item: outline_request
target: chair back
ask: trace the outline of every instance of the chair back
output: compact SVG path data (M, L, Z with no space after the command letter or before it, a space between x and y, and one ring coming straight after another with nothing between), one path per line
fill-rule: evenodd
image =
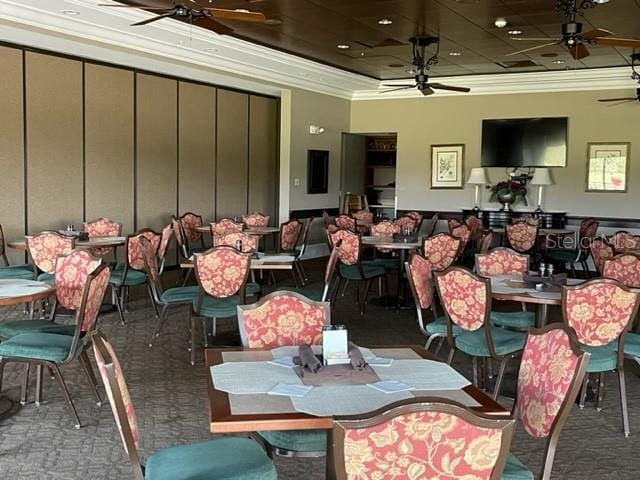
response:
M56 262L55 271L54 283L56 291L56 299L58 304L64 308L76 311L80 308L84 291L89 275L93 273L102 263L101 259L93 256L86 250L80 249L76 249L67 254L59 256Z
M461 240L449 234L441 233L434 236L426 238L423 242L423 254L431 263L434 271L442 271L454 264L460 250Z
M158 248L157 256L160 261L164 263L164 261L169 244L174 234L172 223L169 223L162 229L161 234L160 242Z
M287 291L276 291L265 296L253 305L238 305L238 323L243 347L269 349L281 346L297 346L307 344L321 344L323 327L330 324L330 307L328 303L313 301L298 293Z
M450 218L447 220L447 224L449 229L450 234L453 230L453 229L463 224L462 223L462 222L456 218Z
M374 217L373 213L368 210L362 209L357 211L353 212L351 216L356 220L356 222L364 224L371 224L373 221L373 217Z
M180 254L185 258L189 257L184 231L180 222L172 215L171 221L173 232Z
M578 341L583 345L592 346L601 346L610 344L617 339L621 340L623 334L637 314L640 294L632 291L615 280L605 279L596 279L579 285L568 287L563 287L562 298L562 310L565 323L576 332Z
M325 229L331 224L333 224L335 223L334 219L330 216L326 210L323 210L322 216Z
M136 415L127 386L120 363L111 344L102 333L96 333L92 339L93 349L97 366L100 373L123 444L125 450L128 455L134 470L134 479L139 480L144 480L144 475L138 453L139 434Z
M359 261L362 248L361 243L361 236L347 229L339 229L329 235L330 237L331 245L337 245L340 240L341 242L338 254L339 261L343 264L348 265L356 265Z
M127 236L126 245L126 249L127 267L137 270L143 270L145 267L143 252L142 248L140 244L140 239L144 237L148 239L152 246L155 256L157 254L161 239L161 234L158 233L151 229L142 229L135 233Z
M191 212L187 212L180 217L179 220L183 228L186 237L187 243L192 244L198 242L202 242L203 237L203 233L195 228L203 226L203 220L202 216Z
M528 255L522 254L508 248L499 247L492 250L487 254L476 254L476 273L480 275L489 277L500 275L526 275L529 271L530 259Z
M258 212L256 212L247 215L243 215L242 220L244 224L248 227L265 227L269 226L270 217Z
M280 251L286 252L294 250L299 240L303 225L298 219L292 219L287 222L284 222L280 227Z
M475 215L471 215L465 219L465 223L469 228L471 232L470 239L475 242L479 241L483 235L484 226L482 220Z
M105 265L99 265L92 273L88 275L83 297L77 314L78 318L77 323L80 335L85 335L90 334L94 331L100 311L109 283L111 272L109 268Z
M605 240L598 238L592 241L590 247L591 254L595 265L598 272L602 274L604 270L604 265L606 260L612 259L615 255L613 247Z
M483 254L488 253L491 246L493 242L494 235L492 229L483 234L478 247L478 253Z
M416 231L418 231L419 230L423 220L423 214L422 214L417 211L411 211L406 213L406 216L413 218L416 226Z
M520 253L526 253L532 250L535 245L538 235L538 226L525 221L518 221L520 222L510 224L506 226L506 233L507 239L511 248Z
M310 217L305 223L302 232L301 236L300 247L297 257L298 259L302 258L305 252L307 246L309 233L315 217Z
M144 237L140 237L140 247L142 252L144 264L144 268L147 273L153 297L156 303L161 303L161 298L163 291L158 264L158 257L151 242L148 238L143 236Z
M406 268L408 281L417 307L421 310L430 308L433 304L434 296L433 275L431 262L426 258L418 254L414 254L406 264Z
M581 237L585 236L587 232L588 226L596 221L593 217L588 217L590 218L586 218L581 221L579 229L579 233L580 237Z
M416 232L416 220L408 215L404 215L394 220L394 224L399 227L401 232L408 229L412 232Z
M432 217L429 221L426 231L426 236L429 237L433 236L435 233L439 219L439 214L437 213L432 216Z
M75 243L74 238L65 236L55 231L44 231L34 235L25 237L28 251L35 267L45 273L53 274L55 271L56 261L59 256L69 254L74 248Z
M88 234L89 238L116 236L120 236L122 231L122 224L113 221L107 218L102 217L92 221L84 223L84 231ZM98 248L92 248L91 253L96 256L104 256L113 251L113 247L100 247Z
M4 263L5 266L9 266L9 262L6 253L6 249L4 233L2 227L1 223L0 226L0 258Z
M405 479L454 479L499 480L504 469L514 431L515 419L479 414L460 404L442 399L425 397L398 402L364 415L334 419L333 435L335 472L338 480L378 479L382 480Z
M210 223L210 226L212 235L223 235L228 233L241 232L243 231L243 224L235 221L231 219L224 218L218 221Z
M330 249L333 249L333 244L331 239L331 235L340 229L334 224L330 224L325 228L325 232L327 243Z
M634 235L627 231L618 231L612 236L608 239L610 244L614 249L615 253L623 252L631 250L640 250L640 236Z
M604 261L604 266L602 272L602 277L616 280L627 287L636 289L640 288L640 254L624 253Z
M586 224L583 229L581 224L580 233L579 248L582 254L584 259L586 259L590 251L590 247L593 241L596 237L599 226L599 222L593 220Z
M461 224L451 229L451 234L452 236L460 239L460 245L458 255L461 255L464 251L467 245L471 238L471 231L469 227L465 224Z
M491 312L491 286L489 278L478 277L464 267L451 267L443 272L435 272L437 288L442 305L450 321L465 331L475 331L487 323Z
M220 246L207 250L206 252L194 254L194 263L196 278L203 291L208 295L217 298L227 298L239 293L244 297L244 288L250 269L251 254L237 251L234 247Z
M322 302L328 301L330 286L334 276L336 266L338 261L341 245L342 241L338 241L335 247L331 251L327 263L325 271L323 291L321 298Z
M384 220L371 226L371 235L375 237L391 237L396 234L400 233L401 229L400 225L397 224L388 220ZM376 249L380 251L386 253L392 251L391 249L378 248Z
M525 223L532 226L539 226L540 222L539 218L536 218L529 214L525 214L517 217L512 218L511 224L521 223Z
M256 252L258 245L258 237L247 234L243 232L232 232L221 235L215 235L213 239L214 246L231 246L243 252ZM240 246L240 248L236 247Z
M350 230L355 232L356 228L356 219L346 214L342 214L335 217L334 222L338 228L342 228Z

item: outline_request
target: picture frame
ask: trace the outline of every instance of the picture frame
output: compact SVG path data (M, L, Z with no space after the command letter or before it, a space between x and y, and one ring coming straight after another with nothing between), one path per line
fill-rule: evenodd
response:
M443 144L441 145L431 145L431 189L462 189L464 181L464 154L465 144Z
M607 142L603 143L588 143L587 154L586 185L586 192L601 193L627 193L628 189L630 162L630 142Z

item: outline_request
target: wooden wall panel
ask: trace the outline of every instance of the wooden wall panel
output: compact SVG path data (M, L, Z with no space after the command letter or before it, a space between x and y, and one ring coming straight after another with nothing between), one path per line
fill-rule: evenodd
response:
M137 212L136 223L137 229L152 228L159 232L168 222L171 215L176 214L177 204L177 84L175 80L152 75L137 74L137 163L136 186L137 190L136 205Z
M30 52L26 52L26 79L27 171L27 202L28 232L35 232L45 229L59 229L70 223L81 227L83 216L83 107L82 62L59 57Z
M218 219L247 213L248 137L248 129L249 121L248 117L249 95L233 91L219 89L218 93L217 108L217 162L216 185L216 215Z
M123 224L123 233L131 233L134 228L134 73L123 69L91 64L86 64L85 76L85 184L86 220L92 220L99 217L108 217Z
M7 241L20 239L24 234L25 223L24 186L24 143L23 120L23 77L22 50L0 47L0 83L3 93L0 97L0 190L2 197L0 204L0 221ZM15 250L6 249L11 263L22 263L25 255Z
M215 128L216 88L185 82L180 82L179 89L179 181L178 185L179 197L178 203L180 214L190 211L202 215L205 222L215 219Z
M278 185L277 138L278 128L278 106L276 100L264 97L250 96L249 157L249 175L248 212L258 211L271 216L272 223L277 223L276 214L276 209Z

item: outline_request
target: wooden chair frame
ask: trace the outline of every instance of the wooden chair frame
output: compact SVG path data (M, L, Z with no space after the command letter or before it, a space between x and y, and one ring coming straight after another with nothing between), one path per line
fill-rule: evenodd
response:
M437 228L437 225L439 221L439 215L440 214L436 213L431 217L427 226L426 233L426 237L428 238L433 236L434 235Z

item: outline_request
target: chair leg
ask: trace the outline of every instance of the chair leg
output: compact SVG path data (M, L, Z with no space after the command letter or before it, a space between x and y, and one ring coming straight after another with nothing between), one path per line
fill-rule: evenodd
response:
M586 260L582 260L581 263L584 273L585 271L585 276L587 279L591 278L591 274Z
M508 360L508 357L504 357L501 361L499 368L498 374L495 385L493 395L493 399L497 399L500 392Z
M438 356L439 353L445 343L446 339L446 337L442 336L444 337L441 337L435 350L434 353L435 356Z
M364 317L366 307L367 299L369 293L371 288L372 281L370 279L365 281L364 292L364 294L361 300L360 305L360 315Z
M587 372L584 377L583 384L581 390L579 405L579 408L582 409L584 408L586 399L587 391L589 380L589 375Z
M3 376L4 371L4 367L7 362L7 360L3 358L0 357L0 393L2 392Z
M451 349L448 356L447 363L449 365L451 365L452 361L454 357L455 352L455 348L451 348Z
M298 260L299 267L302 273L303 279L304 279L303 286L304 284L304 283L308 282L308 277L302 261L300 260Z
M194 315L191 315L190 320L190 362L193 367L195 364L195 349L196 323L196 319Z
M478 388L478 358L475 356L473 356L472 359L473 380L473 385Z
M431 345L436 339L440 338L442 338L437 335L430 335L427 339L425 346L425 350L429 350L429 349Z
M602 408L602 403L604 394L605 374L604 372L600 372L598 380L598 389L597 393L596 410L601 412Z
M51 364L52 368L54 369L55 373L64 395L69 411L75 422L75 429L81 429L81 423L74 405L58 365L55 364Z
M574 263L572 262L570 262L570 268L572 275L573 278L577 278L577 276Z
M24 371L21 384L21 391L20 402L22 406L26 405L28 397L28 383L29 379L30 363L25 363L24 367Z
M154 310L154 314L156 319L159 319L159 314L156 302L155 302L150 284L147 284L147 290Z
M40 406L42 402L43 384L43 364L38 364L36 368L36 385L35 402L36 406Z
M626 385L624 373L624 368L620 367L617 372L618 374L619 388L621 407L623 424L623 428L625 436L628 437L630 433L626 393Z
M345 280L344 281L344 286L340 295L343 296L344 296L347 288L349 284L349 280L347 279Z
M81 364L96 399L96 404L99 408L101 406L102 402L100 395L97 388L97 380L93 370L87 354L86 350L81 352L79 356L79 360Z
M164 304L159 317L149 342L149 347L151 348L156 337L159 337L161 328L166 318L167 311L169 304Z
M185 269L186 271L184 278L184 279L181 286L184 287L187 285L189 279L193 269L189 268L190 269Z
M126 323L125 319L121 302L120 293L118 288L117 290L115 286L111 288L113 288L113 299L115 302L117 310L121 320L121 324L124 326Z

